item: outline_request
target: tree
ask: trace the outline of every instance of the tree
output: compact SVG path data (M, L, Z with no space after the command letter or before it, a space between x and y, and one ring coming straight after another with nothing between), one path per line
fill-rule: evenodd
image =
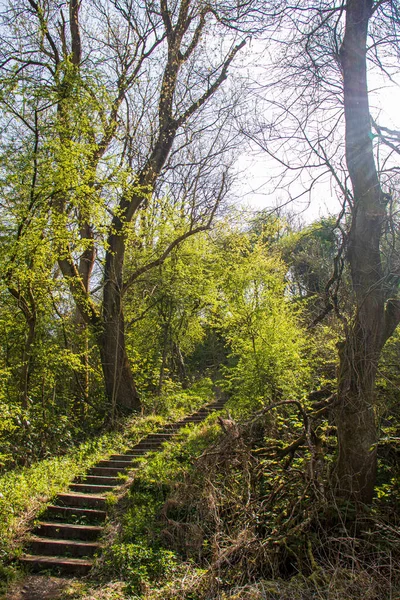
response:
M33 149L29 166L31 188L26 187L23 218L13 224L25 239L29 234L30 217L41 204L49 217L43 231L51 237L59 268L82 319L92 331L100 352L106 391L113 412L118 409L139 410L140 404L125 346L124 294L143 273L161 264L173 249L188 237L208 228L227 188L227 158L216 165L214 158L229 150L232 132L228 123L236 93L233 85L224 97L219 91L236 56L245 44L245 36L234 25L246 20L249 10L198 4L190 0L170 5L164 0L159 5L151 2L89 0L85 3L22 0L9 6L3 13L3 43L1 47L3 127L3 140L10 140L10 150L20 156L24 155L24 144ZM167 185L174 193L174 200L187 217L187 228L148 262L124 279L125 256L128 243L134 244L136 226L146 213L149 196L164 194ZM184 187L175 176L185 171L194 175L193 185Z
M338 378L338 405L335 412L338 434L339 452L337 466L338 485L340 493L368 503L372 501L377 467L377 428L374 410L374 396L377 365L384 345L394 332L400 321L400 299L387 297L388 285L383 271L381 249L387 214L388 194L384 193L374 157L367 83L367 57L368 27L374 12L381 9L380 4L367 0L349 0L346 6L345 33L340 51L340 56L343 73L344 105L346 130L346 160L354 198L352 220L349 232L347 257L350 267L353 287L356 299L356 312L340 351L340 366Z
M287 267L282 260L277 246L269 241L276 233L276 223L265 224L262 234L231 229L226 231L221 229L215 241L218 270L218 299L209 319L224 341L229 360L223 370L225 377L225 385L242 409L248 412L291 394L302 395L310 384L310 363L306 357L309 348L300 321L300 312L285 293L286 285L285 276Z
M286 6L284 20L286 27L279 31L284 44L269 85L273 115L269 124L259 122L249 136L271 155L277 157L282 167L281 178L291 198L311 192L319 180L330 177L332 186L341 200L342 209L337 222L343 242L336 260L345 260L349 266L354 304L350 318L339 309L336 291L342 269L336 269L327 286L327 310L334 309L343 326L343 339L340 345L337 396L334 413L338 439L338 455L335 472L337 495L370 504L373 496L377 465L378 431L374 406L376 370L383 347L395 330L400 320L400 302L392 285L394 277L399 277L398 264L394 263L387 269L382 251L388 232L396 234L390 222L390 203L396 169L395 162L399 141L389 133L388 129L375 123L373 134L369 102L371 94L367 84L367 66L373 72L379 69L387 78L397 59L398 38L396 26L398 11L397 1L352 0L336 5L323 0ZM289 187L307 177L309 181L306 191Z
M142 382L142 389L147 392L160 395L163 391L166 381L170 386L174 379L178 386L186 387L195 374L188 371L186 360L204 337L204 326L207 320L207 308L215 301L216 285L215 267L209 239L210 232L204 232L189 238L171 252L163 264L143 274L128 291L126 297L127 341L130 351L138 358L136 368ZM142 222L142 229L138 234L142 244L140 250L128 248L128 258L126 271L128 278L131 268L134 272L143 264L147 264L151 255L159 253L159 249L175 238L178 231L185 231L187 225L179 210L170 206L168 210L165 206L159 215L156 211L150 211L152 218ZM167 196L162 201L164 205L171 203ZM141 313L137 313L137 305L141 305ZM164 219L166 210L170 218Z

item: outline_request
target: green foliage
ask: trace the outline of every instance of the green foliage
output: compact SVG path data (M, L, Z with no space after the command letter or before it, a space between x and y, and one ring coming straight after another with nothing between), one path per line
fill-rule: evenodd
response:
M224 337L230 350L229 363L225 370L227 388L244 410L250 410L281 397L300 397L309 384L310 370L307 358L309 347L305 333L300 324L300 313L285 294L286 283L285 278L286 268L278 253L257 237L234 232L222 239L221 245L220 264L222 280L219 302L214 314L215 323Z
M171 551L160 548L152 548L142 543L118 544L113 545L108 551L106 562L111 561L113 572L120 578L126 582L126 592L133 593L141 595L146 589L150 583L155 584L168 577L172 577L176 564L176 560L175 555Z
M164 388L169 389L177 382L185 388L199 375L188 368L188 359L203 340L209 307L214 304L217 286L214 259L208 234L200 234L187 240L174 250L165 262L159 267L150 271L130 288L126 298L128 349L134 361L135 375L141 389L154 397L154 392L162 395ZM177 234L182 233L188 228L187 218L166 199L154 200L156 208L152 211L152 221L141 219L128 243L129 263L133 270L145 265L151 258L160 253L163 246L173 241ZM170 217L166 220L158 205L160 201ZM129 269L126 275L129 281Z
M335 218L325 218L314 222L310 225L300 228L296 231L289 232L278 241L284 259L290 268L289 275L289 283L291 287L291 293L304 298L315 295L322 296L333 271L333 263L340 241L338 234L335 228Z
M270 412L253 422L236 426L199 457L185 477L177 479L162 509L165 538L176 554L206 568L202 574L184 583L177 577L167 585L148 594L147 599L173 600L178 597L200 600L223 598L237 598L262 599L267 592L289 600L293 598L361 599L368 589L371 600L388 599L398 593L400 581L400 556L398 550L398 520L394 503L386 504L396 485L394 481L380 487L374 510L366 511L347 502L334 502L327 474L333 451L326 436L319 448L301 444L292 452L284 453L286 447L301 434L302 423L290 407L279 407L279 417L272 418ZM389 505L392 517L389 523L387 513ZM326 425L323 421L319 433Z
M162 415L168 415L170 418L177 419L183 414L193 412L197 409L211 400L213 396L213 384L210 378L204 377L193 383L188 389L182 389L181 383L170 379L164 380L161 393L156 395L148 393L143 395L143 403L147 411Z
M157 409L163 405L163 396L175 390L180 394L175 384L179 380L183 388L196 373L209 374L215 380L225 376L223 385L235 399L235 404L247 410L286 394L301 395L310 383L310 368L306 356L310 348L300 323L301 313L286 293L286 266L282 261L276 245L272 245L277 223L269 225L273 230L269 236L266 224L263 228L263 234L249 233L221 222L212 234L203 234L185 241L180 248L167 259L159 270L154 270L130 290L126 308L128 316L132 313L132 327L128 329L129 351L135 362L135 374L143 390L158 391L159 400ZM153 238L147 240L142 252L154 252L153 246L158 243L159 236L168 235L170 225L155 223L151 229ZM142 318L135 318L139 297L143 307Z

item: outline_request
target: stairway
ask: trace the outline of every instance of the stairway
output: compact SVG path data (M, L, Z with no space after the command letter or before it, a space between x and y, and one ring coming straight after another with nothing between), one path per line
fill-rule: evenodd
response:
M57 496L53 504L48 506L42 520L38 522L27 543L27 553L20 556L20 562L33 571L54 570L59 573L77 576L86 575L93 565L93 557L101 551L102 546L99 540L102 535L107 514L106 494L124 482L119 475L134 469L138 458L144 456L147 452L159 449L162 444L173 437L180 428L189 423L201 423L211 412L223 409L224 401L216 401L177 422L165 425L161 431L150 434L125 454L112 455L106 460L102 460L89 470L87 474L71 484L68 491Z

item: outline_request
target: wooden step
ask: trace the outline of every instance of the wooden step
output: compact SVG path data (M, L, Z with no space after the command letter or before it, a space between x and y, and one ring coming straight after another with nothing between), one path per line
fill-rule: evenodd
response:
M84 508L53 505L48 505L45 514L52 518L56 518L72 520L78 520L92 522L103 522L106 518L106 513L104 510L100 510Z
M89 475L98 476L114 476L114 477L121 473L122 473L126 470L121 468L101 467L93 467L89 469L88 473Z
M122 484L124 481L124 479L119 477L95 476L88 475L80 478L75 483L81 483L95 485L117 486Z
M86 522L93 523L103 522L106 518L107 501L104 495L125 481L117 475L133 470L147 453L158 450L163 443L171 439L181 427L191 423L201 423L211 412L223 408L224 402L208 404L178 422L168 424L158 431L151 433L137 443L134 448L122 454L111 455L107 460L101 460L89 470L88 474L78 478L70 487L70 491L57 495L56 504L47 507L47 519L38 523L28 543L31 553L21 557L21 562L36 571L53 569L58 572L77 576L87 574L92 566L91 556L101 549L101 545L97 540L104 528L99 525L87 525ZM62 519L68 520L68 522L57 522Z
M141 450L151 450L159 448L165 440L157 440L153 441L145 441L138 443L135 447L134 445L134 449Z
M131 458L132 461L135 462L139 459L145 454L146 454L146 450L142 448L139 448L136 446L131 447L126 455L126 456Z
M116 486L102 485L97 485L86 483L72 483L69 489L73 491L91 494L91 493L96 494L100 494L112 491Z
M72 556L73 558L92 557L102 546L96 542L88 542L62 539L44 538L36 537L32 536L28 541L29 548L32 554L47 556Z
M106 507L106 501L105 497L86 494L72 493L65 493L57 495L57 502L59 505L71 507L80 507L84 508L103 509L103 511Z
M138 459L138 454L134 454L128 453L127 454L119 455L120 454L111 455L108 460L126 462L127 466L131 464L133 462Z
M52 556L34 556L26 554L20 557L20 561L34 571L40 571L53 569L60 573L78 576L85 575L89 572L93 564L93 561L89 559L63 558Z
M127 461L107 460L102 460L97 463L96 466L99 467L114 468L119 469L122 471L134 465L132 461Z
M48 522L39 522L35 528L33 533L39 537L46 537L62 539L77 539L89 541L93 541L97 539L104 529L102 526L95 526L72 524Z

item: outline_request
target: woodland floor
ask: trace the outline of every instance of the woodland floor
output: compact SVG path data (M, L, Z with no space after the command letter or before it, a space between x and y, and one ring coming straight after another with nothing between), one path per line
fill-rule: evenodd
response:
M48 576L34 576L30 575L15 583L8 592L4 600L57 600L66 587L71 583L70 579L59 578Z

